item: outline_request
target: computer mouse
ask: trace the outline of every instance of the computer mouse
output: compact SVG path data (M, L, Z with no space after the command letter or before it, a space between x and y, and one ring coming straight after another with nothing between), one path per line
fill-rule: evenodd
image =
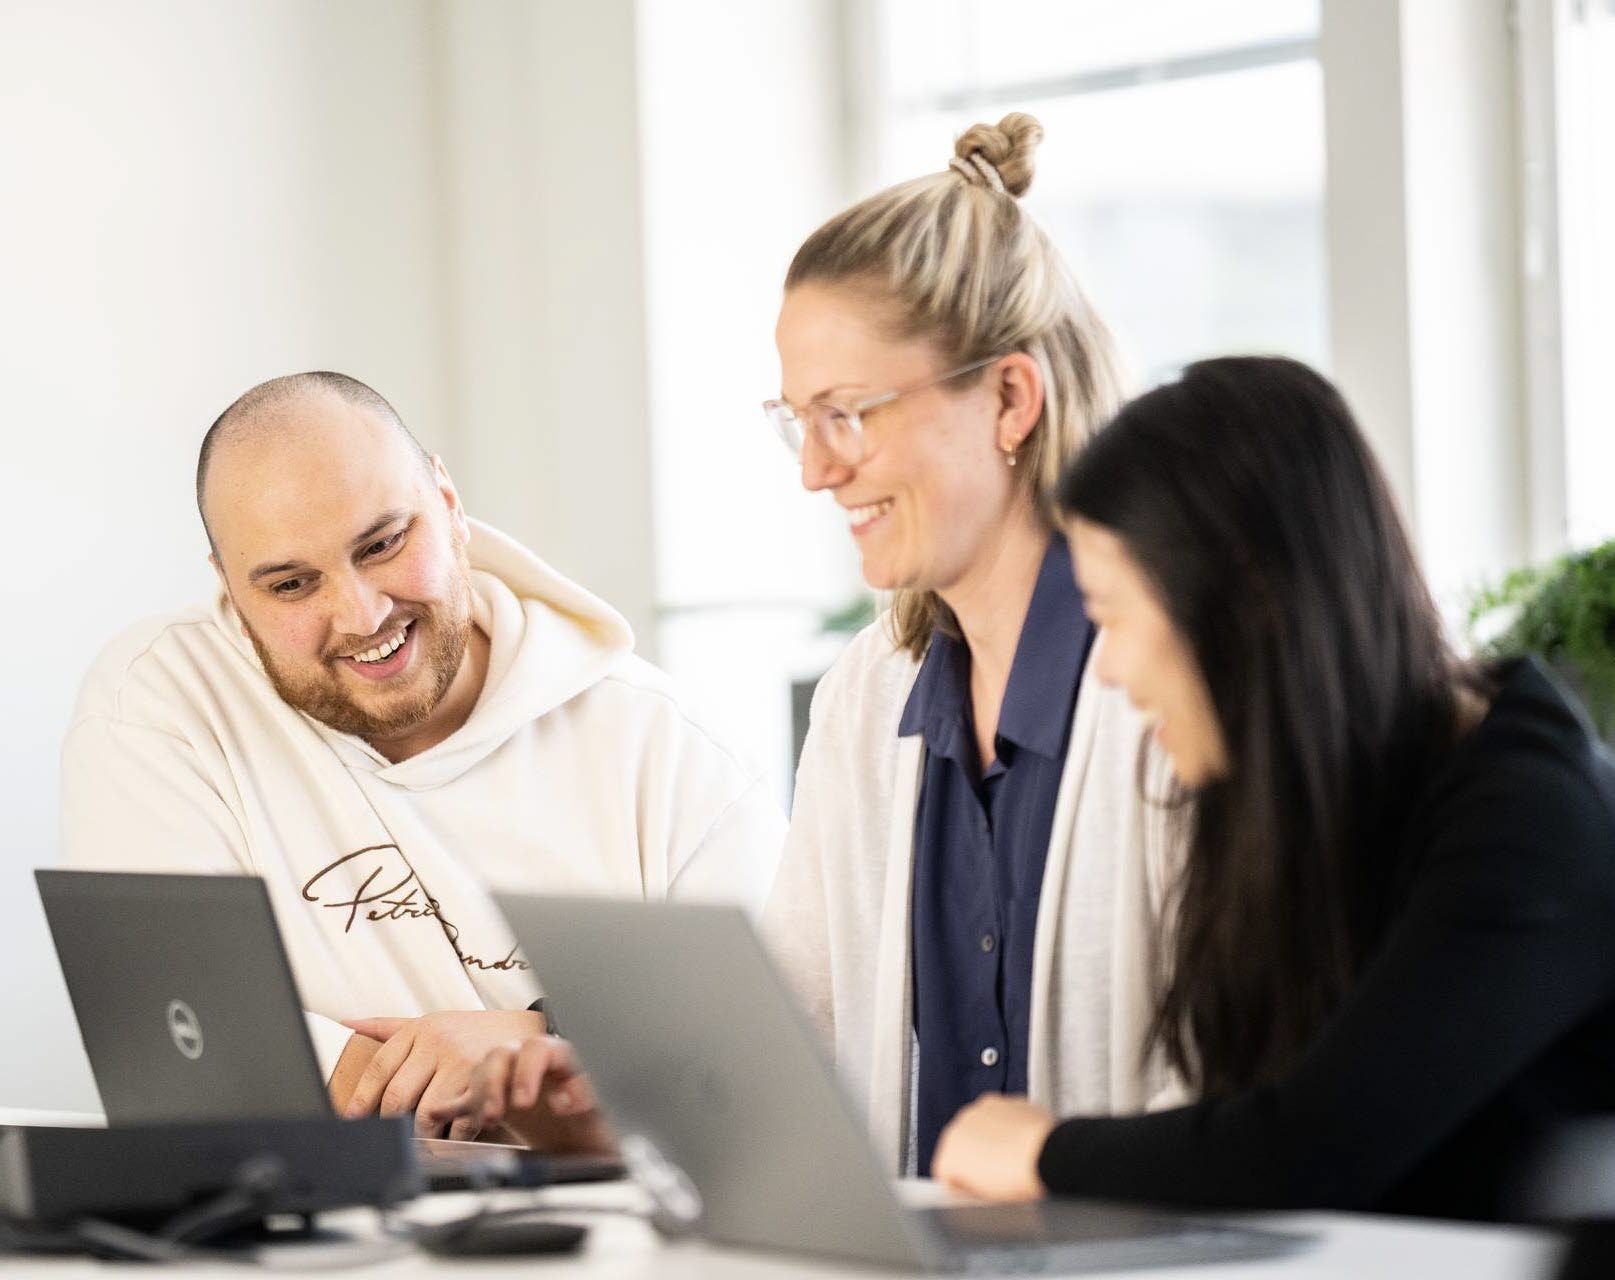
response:
M473 1218L461 1224L448 1224L422 1233L417 1243L427 1252L441 1256L510 1256L539 1253L565 1253L579 1251L589 1229L585 1225L535 1218L506 1218L492 1217L482 1220Z

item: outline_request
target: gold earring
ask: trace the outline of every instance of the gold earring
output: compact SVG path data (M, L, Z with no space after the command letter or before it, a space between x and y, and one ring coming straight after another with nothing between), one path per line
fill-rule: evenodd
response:
M1018 450L1017 448L1010 448L1005 450L1007 465L1011 468L1016 467Z

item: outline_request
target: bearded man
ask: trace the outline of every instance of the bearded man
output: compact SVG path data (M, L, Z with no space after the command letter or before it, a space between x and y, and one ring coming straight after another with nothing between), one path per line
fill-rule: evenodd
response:
M87 677L63 750L63 848L68 865L101 870L246 873L263 877L309 1018L312 1040L335 1103L348 1114L416 1112L422 1133L490 1048L544 1030L540 989L488 894L490 886L534 892L720 898L759 908L772 881L785 823L759 780L687 715L663 674L632 654L632 634L619 614L506 537L468 518L442 460L426 455L385 398L346 375L321 372L278 377L243 394L209 429L200 449L195 489L220 588L210 606L138 625L103 651Z

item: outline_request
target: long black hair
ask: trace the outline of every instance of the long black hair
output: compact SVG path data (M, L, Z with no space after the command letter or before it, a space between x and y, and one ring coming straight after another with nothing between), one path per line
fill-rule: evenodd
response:
M1065 471L1057 493L1063 510L1117 533L1198 661L1227 746L1228 773L1196 789L1189 815L1192 828L1152 1040L1188 1079L1213 1096L1273 1081L1289 1067L1343 997L1373 941L1397 831L1412 796L1450 748L1456 731L1460 674L1386 482L1342 397L1328 381L1299 362L1244 356L1204 361L1126 406Z

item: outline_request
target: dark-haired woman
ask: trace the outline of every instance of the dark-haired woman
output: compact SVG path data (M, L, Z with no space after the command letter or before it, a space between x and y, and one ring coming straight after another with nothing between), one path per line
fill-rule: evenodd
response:
M990 1095L965 1110L941 1137L937 1176L980 1194L1009 1198L1049 1191L1212 1206L1355 1208L1481 1218L1509 1216L1511 1177L1552 1125L1615 1107L1615 767L1564 694L1534 661L1473 668L1452 655L1381 473L1339 394L1319 375L1289 360L1248 358L1206 361L1128 406L1066 471L1060 490L1087 610L1101 628L1097 670L1151 717L1183 792L1191 853L1176 898L1176 933L1151 1038L1200 1090L1197 1104L1142 1117L1056 1119L1022 1100Z

